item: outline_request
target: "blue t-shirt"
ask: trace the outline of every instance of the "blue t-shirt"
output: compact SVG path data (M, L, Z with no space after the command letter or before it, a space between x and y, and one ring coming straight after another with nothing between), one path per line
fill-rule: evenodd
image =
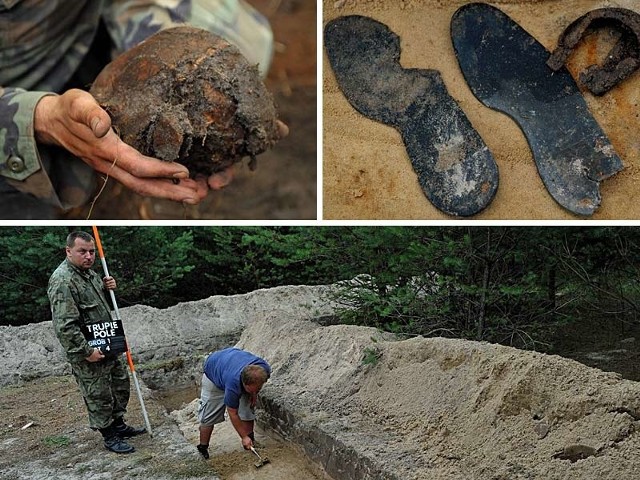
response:
M208 379L218 388L224 391L224 402L227 407L237 409L239 406L240 396L245 392L242 386L241 377L241 372L247 365L254 364L263 367L269 376L271 373L271 368L265 360L249 352L236 348L231 347L213 353L206 358L204 365L204 372Z

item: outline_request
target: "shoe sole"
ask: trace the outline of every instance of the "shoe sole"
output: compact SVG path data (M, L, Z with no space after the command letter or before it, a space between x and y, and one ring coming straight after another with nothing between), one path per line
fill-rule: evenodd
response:
M539 42L503 12L488 4L474 3L463 6L454 13L451 23L451 37L460 68L472 92L485 106L509 115L521 128L529 144L540 176L547 190L560 205L572 212L581 215L591 215L601 203L599 182L622 170L623 165L610 142L591 114L584 99L575 82L565 67L555 73L546 63L550 54Z
M369 17L355 15L340 17L328 22L324 30L324 43L329 61L339 87L350 104L360 113L366 117L394 128L400 132L410 161L424 194L435 207L452 216L469 216L477 214L491 202L498 188L498 169L491 153L462 110L448 92L438 70L406 69L400 65L400 38L385 25Z

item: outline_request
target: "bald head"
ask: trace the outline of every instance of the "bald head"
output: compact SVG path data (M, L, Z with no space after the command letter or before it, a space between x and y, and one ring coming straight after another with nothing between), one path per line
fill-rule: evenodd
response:
M244 385L249 387L254 386L260 387L266 382L268 378L268 374L264 368L258 365L248 365L241 371L241 380Z

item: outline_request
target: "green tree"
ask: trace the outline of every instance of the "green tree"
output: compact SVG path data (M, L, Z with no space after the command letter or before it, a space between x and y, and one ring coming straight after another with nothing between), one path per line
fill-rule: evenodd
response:
M143 303L161 308L173 305L182 299L171 294L184 277L195 268L193 260L195 249L191 230L187 229L152 227L100 227L99 231L108 265L109 273L116 277L119 284L117 295L123 306ZM95 269L102 274L100 261L96 260Z
M122 306L141 303L162 308L180 302L212 296L244 293L260 288L291 284L328 284L341 281L335 297L340 304L339 317L345 322L368 325L403 334L439 335L492 341L528 348L549 348L559 327L584 321L583 315L615 319L622 327L637 325L640 302L639 266L640 250L640 229L629 227L565 227L447 226L404 227L354 226L349 227L259 226L219 227L104 227L99 227L110 271L118 280L117 299ZM0 228L0 303L3 313L2 324L16 325L50 319L46 288L50 274L64 258L65 236L76 227L17 226ZM97 260L95 270L102 272Z
M46 320L50 317L48 300L46 292L49 277L64 256L64 240L68 232L65 228L23 226L0 228L0 287L0 303L3 317L2 324L9 325L19 325Z

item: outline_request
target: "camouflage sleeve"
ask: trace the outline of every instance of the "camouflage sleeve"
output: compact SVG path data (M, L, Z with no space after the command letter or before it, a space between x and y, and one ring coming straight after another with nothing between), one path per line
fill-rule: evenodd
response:
M171 27L183 23L191 8L191 0L112 0L103 13L103 18L118 53L124 52L147 38L162 29Z
M55 94L50 92L27 91L19 88L0 88L0 174L17 190L30 194L55 207L66 209L85 204L95 189L95 175L91 168L79 159L60 149L37 144L34 129L34 114L36 106L42 97Z
M162 29L182 24L186 24L205 29L224 38L237 47L250 63L257 64L262 75L265 77L273 57L273 34L268 20L244 0L113 0L104 12L103 17L118 52L122 53Z
M41 167L34 133L33 122L35 107L39 100L48 93L44 92L29 92L14 88L0 89L0 144L2 148L2 154L0 158L0 175L15 180L23 180L38 171Z
M64 282L53 280L49 284L48 291L48 295L51 307L53 324L55 332L68 358L83 359L91 355L92 351L83 335L79 325L79 320L80 314L72 295L70 288Z
M266 77L273 58L274 42L273 33L268 19L244 0L192 0L192 8L185 20L185 22L197 27L205 29L225 39L230 43L236 46L247 60L252 64L257 64L261 76Z

